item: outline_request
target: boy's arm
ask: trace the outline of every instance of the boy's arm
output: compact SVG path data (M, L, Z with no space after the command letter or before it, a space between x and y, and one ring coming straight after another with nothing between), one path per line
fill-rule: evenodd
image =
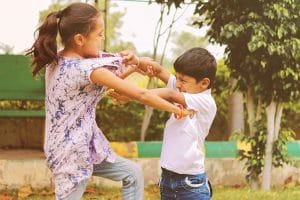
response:
M158 63L146 57L140 57L139 62L139 64L138 68L147 73L148 72L149 74L149 70L151 70L151 74L156 77L163 81L166 85L167 84L170 76L170 73L166 70Z
M158 88L156 89L151 89L151 93L152 92L156 94L162 98L170 102L174 102L183 105L185 108L187 105L183 94L175 90L167 88Z

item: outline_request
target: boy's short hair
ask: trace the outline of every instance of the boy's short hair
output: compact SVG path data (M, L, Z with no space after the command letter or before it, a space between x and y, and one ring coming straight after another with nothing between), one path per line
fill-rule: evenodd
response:
M177 58L174 64L174 67L175 71L181 73L181 74L190 76L196 79L197 82L203 79L204 78L208 78L210 81L210 85L207 87L210 88L212 86L215 78L217 65L216 60L212 54L205 49L200 47L197 47L190 49L185 52Z

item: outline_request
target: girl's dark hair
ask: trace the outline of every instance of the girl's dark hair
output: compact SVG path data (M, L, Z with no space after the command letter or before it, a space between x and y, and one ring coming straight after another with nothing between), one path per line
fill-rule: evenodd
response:
M33 59L31 65L33 68L32 72L34 76L44 67L49 64L53 63L57 64L58 60L57 51L57 34L60 33L61 41L64 46L68 46L72 44L74 35L79 34L86 36L94 29L96 20L100 15L99 11L91 5L84 3L73 3L61 11L53 12L48 15L46 19L43 23L36 31L38 34L38 36L34 43L32 47L28 50L26 55L30 55L33 54Z
M181 74L190 76L196 79L197 83L198 82L204 78L206 78L210 79L210 85L207 87L210 88L212 86L215 78L217 65L214 56L209 52L206 49L198 47L197 47L190 49L177 58L174 64L174 67L175 71L181 73Z

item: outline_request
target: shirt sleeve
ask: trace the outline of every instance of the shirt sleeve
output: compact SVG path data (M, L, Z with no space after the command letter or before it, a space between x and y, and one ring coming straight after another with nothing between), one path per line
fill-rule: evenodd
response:
M81 62L80 67L81 70L86 79L90 82L92 82L90 77L92 72L96 69L102 67L103 67L114 73L122 67L122 57L118 56L114 56L116 57L105 57L99 58L85 59Z
M202 93L193 94L187 93L183 93L185 99L186 105L187 103L187 108L192 109L201 113L210 113L214 115L216 112L216 106L215 102L210 94Z
M170 74L168 82L166 88L175 89L176 91L176 79L175 75L171 74Z

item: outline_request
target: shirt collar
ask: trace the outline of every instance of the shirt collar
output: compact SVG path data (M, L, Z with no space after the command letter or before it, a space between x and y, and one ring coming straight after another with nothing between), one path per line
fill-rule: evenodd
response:
M207 89L201 92L199 93L207 94L211 94L211 89Z

